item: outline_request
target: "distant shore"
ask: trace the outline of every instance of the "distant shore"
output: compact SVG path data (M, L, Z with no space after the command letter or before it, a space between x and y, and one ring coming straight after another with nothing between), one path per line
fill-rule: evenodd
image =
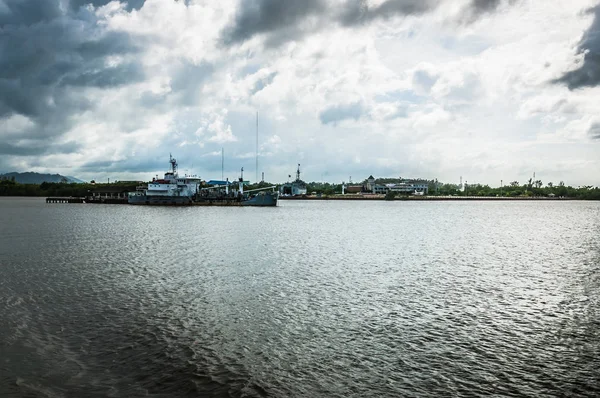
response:
M389 201L463 201L467 200L498 201L562 201L569 200L567 201L579 200L575 198L557 197L524 197L496 197L474 196L411 196L402 196L387 200ZM386 200L384 195L359 195L353 194L343 195L320 196L312 196L308 195L304 196L280 196L279 200L356 200L363 201Z

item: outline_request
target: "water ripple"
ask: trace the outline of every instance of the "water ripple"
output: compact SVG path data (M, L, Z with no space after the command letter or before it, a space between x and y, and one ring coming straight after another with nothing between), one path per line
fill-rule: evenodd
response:
M591 397L600 395L600 204L580 202L523 203L285 202L277 209L209 208L156 208L98 205L48 205L37 199L0 199L0 226L0 246L0 395L43 397L97 396L126 397L214 396L219 397L543 396Z

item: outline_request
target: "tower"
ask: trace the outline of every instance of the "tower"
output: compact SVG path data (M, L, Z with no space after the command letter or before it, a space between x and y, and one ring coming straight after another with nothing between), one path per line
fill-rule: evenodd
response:
M256 172L256 180L258 183L258 110L256 113Z

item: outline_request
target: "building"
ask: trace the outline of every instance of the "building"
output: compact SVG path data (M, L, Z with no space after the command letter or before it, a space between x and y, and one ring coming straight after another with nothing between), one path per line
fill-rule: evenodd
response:
M401 194L407 194L428 195L428 181L424 180L416 180L402 179L397 183L379 184L375 184L375 180L372 175L368 177L366 186L366 190L374 194L386 194L391 191Z
M138 186L134 185L116 185L112 185L99 187L89 191L85 201L92 203L127 203L127 200L129 192L135 192Z
M350 185L345 187L345 193L352 194L356 194L360 193L364 191L364 186L360 185Z
M426 181L409 180L405 180L401 182L396 184L388 184L390 191L405 194L428 194L428 182Z
M371 175L367 178L366 189L369 192L375 193L375 186L376 186L375 182L375 178Z
M280 194L288 196L299 196L307 194L307 186L305 182L300 179L300 164L298 164L298 168L296 174L296 178L294 182L283 184L280 188Z

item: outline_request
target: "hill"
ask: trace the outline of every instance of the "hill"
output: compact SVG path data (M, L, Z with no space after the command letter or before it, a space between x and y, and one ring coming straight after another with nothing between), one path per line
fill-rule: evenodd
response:
M59 174L45 174L33 172L26 172L22 173L14 172L4 174L0 174L0 179L12 179L13 177L16 182L23 184L40 184L44 182L53 182L58 183L62 182L75 183L84 183L84 181L78 179L73 177L67 176L63 176Z

